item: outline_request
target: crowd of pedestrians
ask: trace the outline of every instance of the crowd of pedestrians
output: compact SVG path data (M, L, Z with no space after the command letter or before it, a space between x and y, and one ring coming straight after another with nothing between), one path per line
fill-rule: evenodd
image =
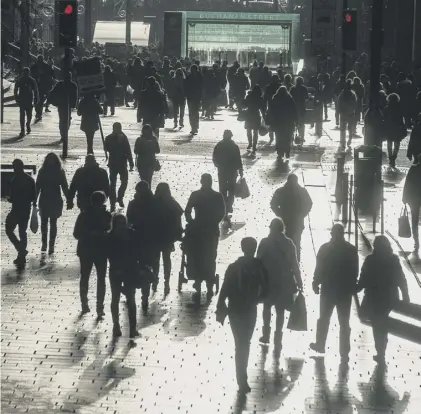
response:
M126 65L126 77L121 81L125 91L132 90L137 121L143 123L141 134L132 149L120 123L114 123L112 133L105 138L104 145L108 158L109 172L99 166L93 154L93 138L99 127L99 114L115 113L115 89L119 82L113 75L112 62L104 62L105 102L101 107L97 95L86 95L79 101L70 70L64 73L64 80L57 83L49 94L45 94L44 78L48 72L41 56L37 64L37 78L31 77L27 67L14 87L20 110L22 136L30 131L30 119L34 103L38 122L46 103L58 107L63 145L67 144L72 109L77 107L87 139L87 155L83 166L76 171L69 185L60 160L55 154L48 154L35 182L24 170L24 163L17 158L13 163L15 173L9 192L12 208L6 219L6 233L17 250L16 264L24 267L28 253L26 231L33 206L39 205L41 221L41 252L54 254L58 220L62 216L64 194L68 209L74 208L74 197L80 210L74 229L80 266L80 298L82 315L90 312L88 293L91 270L95 265L97 276L96 312L98 320L103 320L108 262L114 338L122 335L119 317L119 302L122 293L126 297L129 323L129 345L136 346L136 290L140 288L142 312L147 313L151 291L157 291L161 255L164 269L164 293L170 293L171 257L176 242L180 240L194 278L194 287L199 298L202 282L206 282L208 299L212 298L221 221L231 226L236 183L244 175L240 151L229 129L213 150L213 161L218 171L219 191L214 191L212 175L202 174L200 189L192 193L184 209L173 196L168 183L159 183L152 193L153 175L162 168L156 155L160 153L159 130L171 112L175 128L184 127L185 108L187 103L192 136L198 133L200 116L212 120L218 106L237 107L239 121L244 120L249 152L256 153L260 130L265 127L274 141L279 160L289 160L295 130L303 142L307 102L312 99L323 104L326 119L328 105L335 99L338 126L349 131L349 147L367 101L364 59L345 78L337 72L311 77L304 71L294 80L280 68L273 74L262 64L254 63L248 76L236 61L230 68L225 62L217 62L210 68L201 67L195 61L163 59L162 66L157 68L153 61L137 57ZM312 201L306 189L300 186L296 174L290 174L285 185L277 190L268 202L276 216L270 224L268 236L259 242L251 237L243 238L241 245L244 255L228 267L217 303L217 320L223 322L228 315L235 342L237 383L242 394L250 391L247 379L247 366L259 303L263 303L263 329L260 341L264 346L270 344L272 307L277 312L273 339L275 356L281 354L285 313L291 310L296 293L304 291L300 268L301 240L305 219L312 207ZM365 290L363 307L372 320L377 363L384 363L387 343L386 319L401 291L403 300L410 300L402 269L386 238L376 237L373 253L365 259L359 278L359 261L356 249L344 239L344 226L335 223L331 231L331 240L320 248L312 285L314 292L320 295L320 311L315 340L309 347L319 353L324 353L332 311L337 308L340 327L340 354L343 363L348 363L350 348L350 313L352 297L359 290ZM413 105L421 100L414 75L403 75L394 63L384 67L381 95L384 99L385 127L390 164L394 166L400 141L412 127L408 157L416 161L407 177L403 200L411 206L415 249L419 249L418 223L420 206L421 128ZM128 169L133 170L136 165L140 179L124 214ZM19 225L19 239L13 232ZM121 182L117 191L117 177Z

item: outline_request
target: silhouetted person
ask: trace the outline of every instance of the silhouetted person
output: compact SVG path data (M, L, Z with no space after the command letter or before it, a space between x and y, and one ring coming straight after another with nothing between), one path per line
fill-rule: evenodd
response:
M239 147L232 139L233 133L229 130L225 130L224 133L223 138L215 147L213 153L213 160L214 164L218 170L218 176L219 190L224 199L226 210L226 215L224 219L231 225L229 214L233 212L233 208L235 188L238 174L243 178L243 166Z
M396 304L399 299L399 289L401 292L402 298L405 302L409 302L409 297L407 283L398 256L394 254L389 241L385 236L377 236L374 241L372 254L367 256L362 267L358 285L358 292L364 289L365 295L362 304L362 310L371 322L373 331L375 346L377 354L372 358L380 364L385 364L385 355L388 339L388 320L389 314Z
M109 195L109 184L108 175L105 169L99 167L93 155L90 154L85 157L85 162L84 166L77 169L74 175L69 188L69 192L67 200L67 209L73 209L73 201L77 192L77 206L82 211L91 206L91 196L94 191L103 191L107 198Z
M237 382L240 393L246 393L251 390L247 380L247 370L250 348L250 342L255 328L257 313L257 304L263 300L267 294L268 290L268 284L267 275L261 261L254 257L257 246L257 242L253 237L248 237L241 240L241 248L244 255L228 266L218 299L217 308L217 319L223 324L223 320L220 315L228 314L231 329L234 337L235 345L235 358ZM228 298L228 307L225 303Z
M339 94L337 101L338 111L340 118L340 128L342 132L341 139L346 137L346 130L348 128L349 138L346 145L351 146L352 141L352 137L354 133L354 124L356 119L356 115L358 111L357 97L355 93L352 89L352 82L349 78L344 84L342 91ZM341 140L341 147L345 148L345 140L342 142Z
M101 191L94 191L91 196L91 206L81 212L76 221L73 235L78 241L77 252L80 262L80 270L81 274L80 283L80 296L82 311L82 315L90 312L88 301L89 280L93 265L95 266L97 277L97 297L96 310L98 320L103 318L104 314L104 300L106 288L106 284L107 256L105 242L105 237L111 225L111 214L107 211L105 206L106 198L105 194Z
M257 145L259 134L259 130L262 124L261 120L265 113L265 105L262 94L262 90L259 85L255 85L251 91L249 91L244 101L243 106L244 108L245 126L247 133L248 144L247 149L255 153L257 149Z
M270 328L271 314L271 310L274 305L276 312L276 330L274 334L274 353L277 358L282 350L282 341L285 310L290 310L293 303L293 296L298 289L302 289L301 273L299 267L296 254L296 249L293 242L284 234L285 228L282 219L274 218L270 225L270 231L268 237L262 239L257 250L257 257L261 260L268 275L269 290L263 306L263 321L262 336L259 341L264 344L268 344L270 340L271 326Z
M238 62L239 61L235 61L232 66L229 67L227 71L227 80L229 84L228 100L230 110L234 108L233 107L235 99L235 94L234 92L235 88L234 84L236 79L236 75L238 70L240 66Z
M99 115L103 113L102 108L95 94L88 94L83 97L79 103L77 112L81 119L80 129L85 133L87 142L87 154L94 154L93 146L93 142L95 133L99 128Z
M117 79L116 74L112 71L110 66L106 65L104 69L104 77L105 95L105 99L103 109L104 115L106 116L108 112L108 107L110 107L112 117L115 112L115 92L117 83Z
M170 98L173 103L174 109L174 128L177 128L178 124L182 127L184 127L184 117L186 101L186 94L185 87L186 79L183 70L180 68L174 72L171 82L169 93Z
M419 222L421 203L421 152L418 156L418 163L411 166L406 177L403 192L403 196L402 200L404 203L409 205L411 212L412 232L414 241L414 251L418 253L420 244L419 241Z
M164 294L168 294L170 290L169 285L172 265L171 260L171 254L174 250L174 243L181 240L183 231L181 219L183 214L183 210L179 203L172 197L169 184L162 182L157 185L155 192L155 206L158 217L156 230L158 249L157 259L154 265L154 273L156 276L156 282L151 286L155 292L157 288L160 263L160 257L162 256L164 275Z
M33 106L38 104L39 99L38 92L38 88L35 80L30 76L30 72L29 68L25 67L22 72L22 76L16 81L14 88L14 94L16 102L19 106L20 118L20 137L23 137L25 134L25 115L26 117L26 133L29 134L31 133L31 129L30 125L32 117Z
M53 254L55 249L55 242L57 234L57 220L61 217L63 209L63 200L61 191L66 199L68 195L68 184L67 179L59 158L55 153L49 153L45 158L43 164L38 173L36 182L37 196L39 208L39 212L41 220L41 235L42 241L41 252L47 251L48 233L48 225L50 225L50 236L48 246L48 254Z
M220 232L219 225L225 216L225 205L222 195L212 189L212 178L210 174L203 174L201 178L201 189L195 191L191 194L185 209L185 215L187 223L186 232L184 243L185 250L189 261L189 265L193 270L195 277L194 287L198 293L197 297L200 298L201 286L202 281L206 281L207 285L207 292L209 299L213 294L213 286L216 270L216 259ZM194 209L194 220L192 215Z
M190 69L190 73L187 75L185 83L185 93L186 95L189 114L189 120L191 128L191 135L194 135L198 133L199 125L199 119L200 103L202 98L203 84L203 78L196 65L192 65Z
M275 215L281 218L285 225L285 233L294 243L296 247L298 261L300 261L301 251L301 238L304 227L304 220L311 210L313 203L306 189L298 184L298 177L294 174L290 174L285 185L275 191L271 201L271 208Z
M312 286L315 293L320 295L320 315L317 323L316 342L310 344L310 348L319 353L325 353L325 347L330 321L335 306L338 314L338 319L340 327L340 344L339 344L341 360L345 363L349 362L350 342L350 327L349 323L352 298L356 291L356 286L358 275L359 265L358 252L356 248L345 240L344 235L344 228L342 224L336 224L332 227L331 234L331 240L320 247L316 260L316 266Z
M304 85L304 81L302 77L297 77L295 85L291 88L290 93L296 105L298 117L297 125L298 125L297 129L301 139L304 140L305 136L305 125L306 107L306 103L309 99L308 88Z
M141 180L147 182L151 186L153 174L156 169L157 163L156 154L160 154L160 147L157 139L153 132L151 125L145 124L142 128L142 135L135 141L134 152L136 156L136 164L139 174Z
M51 89L53 78L54 80L54 69L44 61L44 57L41 55L39 55L35 64L32 65L30 70L32 78L36 81L38 89L39 97L38 101L35 108L36 110L36 118L35 122L41 121L42 117L42 113L44 104L46 100L48 94Z
M5 222L5 232L11 242L14 246L18 254L17 258L13 261L15 265L22 266L26 263L26 257L28 253L27 248L27 228L31 213L31 207L36 205L36 188L34 179L24 171L24 165L23 161L16 158L13 162L14 175L9 187L8 200L12 205L11 210L7 216ZM19 227L19 240L16 236L14 232L17 226Z
M111 311L113 323L113 337L116 338L122 335L119 317L119 307L120 299L122 292L126 297L126 305L128 313L130 346L136 346L134 341L138 333L136 329L136 302L135 298L136 290L136 278L139 271L138 254L139 256L138 238L135 230L129 227L125 216L121 213L117 213L112 216L111 227L106 240L106 250L110 266L109 275L111 291Z
M411 132L407 150L407 158L417 164L418 156L421 153L421 113L419 113L417 120Z
M128 174L127 165L128 163L131 171L134 169L134 165L131 148L127 136L122 131L121 123L117 122L113 124L113 132L105 138L105 150L109 155L108 163L110 180L110 197L111 211L114 211L116 202L119 202L120 207L124 208L124 197L128 183ZM116 195L116 191L117 177L120 176L120 187Z

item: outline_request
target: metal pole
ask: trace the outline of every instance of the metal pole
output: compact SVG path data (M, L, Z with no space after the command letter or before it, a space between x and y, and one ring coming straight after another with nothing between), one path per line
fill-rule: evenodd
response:
M342 199L343 193L342 189L344 170L345 161L345 157L346 156L342 155L337 158L337 178L336 182L335 191L336 204L341 205L343 201Z
M131 23L132 19L131 2L133 0L126 0L126 44L129 44L131 41Z
M348 201L349 181L349 176L348 172L343 174L342 185L343 196L342 213L342 222L345 227L348 222Z
M1 118L1 123L5 122L4 121L4 95L3 78L4 75L3 70L3 63L1 66L1 108L0 112Z
M92 12L93 4L86 7L85 8L85 14L84 19L85 17L84 43L85 47L87 47L91 46L92 40L92 25L93 27L92 20Z
M383 236L384 232L384 182L382 179L381 184L381 233Z
M342 54L341 71L342 75L346 76L347 67L346 62L347 64L347 57L346 52L344 49L344 34L342 29ZM346 141L346 128L341 127L340 132L340 141L341 145L345 145ZM348 7L348 0L343 0L343 13Z
M30 30L29 7L29 0L22 0L20 7L20 18L21 16L20 28L21 55L20 59L21 63L21 70L22 68L30 65L29 56L29 48Z
M358 208L355 204L354 215L354 226L355 236L354 234L355 240L355 246L357 249L358 251L358 238L359 234L358 221Z
M354 184L353 180L353 176L351 175L350 179L349 190L349 214L348 229L348 233L351 234L352 228L351 230L352 218L352 214L353 196L353 188Z

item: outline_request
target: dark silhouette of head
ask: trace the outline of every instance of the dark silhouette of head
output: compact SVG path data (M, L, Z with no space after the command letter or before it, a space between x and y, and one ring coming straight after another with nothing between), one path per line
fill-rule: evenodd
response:
M254 257L257 247L257 241L255 238L251 237L246 237L241 240L241 247L242 251L246 257Z
M90 199L91 199L91 203L93 207L100 207L104 205L106 201L106 196L104 192L102 191L96 191L92 193Z
M344 240L344 238L345 230L343 225L339 223L335 223L337 224L334 224L331 230L331 239L335 241Z
M44 169L48 169L50 173L51 172L58 173L61 171L62 167L61 162L59 158L56 153L50 152L52 153L47 154L43 162L42 168Z
M25 77L29 77L30 73L30 69L28 67L24 67L22 71L22 76Z
M206 188L208 189L212 188L212 176L208 173L204 173L201 177L201 181L202 188Z
M382 256L390 256L393 254L393 250L390 243L389 239L385 236L384 235L380 235L375 237L373 244L373 252L374 254L378 254Z
M13 169L15 173L23 173L24 171L24 164L22 160L20 159L15 159L12 163Z
M299 75L296 79L296 86L300 86L304 84L304 81L302 77L300 76Z
M287 184L290 186L297 186L298 184L298 178L296 174L292 173L288 176L287 180Z
M274 218L271 222L269 226L270 232L272 234L277 234L284 233L285 229L285 225L282 219L280 218Z
M88 154L85 158L85 167L91 168L94 167L98 166L97 162L96 161L95 156L92 154Z
M122 131L122 126L120 122L117 122L113 123L113 132L116 133L121 133Z
M148 182L144 181L140 181L136 186L135 188L136 194L137 197L141 196L147 196L152 194L149 186Z
M126 216L122 213L116 213L112 216L111 223L110 233L119 234L126 231L128 227L128 224Z
M230 140L233 136L233 134L231 130L228 129L224 131L223 136L224 140Z
M155 196L157 196L159 198L169 198L171 197L171 193L170 189L169 184L165 182L162 182L158 184L155 191Z
M142 136L146 138L151 138L153 135L153 131L151 125L147 124L144 124L142 128Z

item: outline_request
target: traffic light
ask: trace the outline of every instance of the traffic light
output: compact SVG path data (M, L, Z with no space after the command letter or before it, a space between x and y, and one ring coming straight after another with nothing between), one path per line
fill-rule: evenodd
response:
M60 0L56 2L56 10L57 28L58 32L57 37L58 47L68 47L72 48L77 46L77 32L78 10L78 1L74 0Z
M346 9L343 11L342 28L342 46L344 51L357 51L357 37L358 33L357 14L357 9Z

